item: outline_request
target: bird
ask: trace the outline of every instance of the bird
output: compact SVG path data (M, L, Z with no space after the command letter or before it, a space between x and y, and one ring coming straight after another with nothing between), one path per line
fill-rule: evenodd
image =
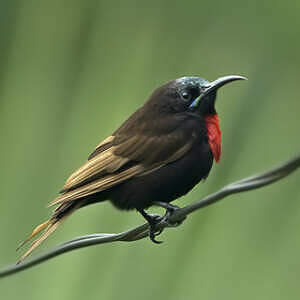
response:
M202 180L208 177L214 161L219 162L221 155L221 132L219 119L215 106L218 89L231 82L239 80L246 80L246 77L237 75L227 75L210 82L200 77L194 76L185 76L169 81L156 89L145 103L126 120L119 128L97 145L93 152L89 155L88 160L67 179L63 188L56 199L51 202L48 206L56 206L50 218L45 222L37 226L32 232L21 244L18 249L35 237L40 234L32 243L28 250L22 255L18 262L22 261L52 233L76 210L88 205L108 200L117 208L121 210L135 210L141 214L149 224L149 237L155 243L161 243L155 239L156 235L155 227L158 221L157 215L148 214L145 210L154 205L163 207L170 214L179 207L169 203L186 194Z

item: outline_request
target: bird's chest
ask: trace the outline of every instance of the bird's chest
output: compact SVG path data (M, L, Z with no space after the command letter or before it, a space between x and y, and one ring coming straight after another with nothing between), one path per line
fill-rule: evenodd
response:
M204 178L206 178L212 166L213 160L213 156L209 146L207 138L202 138L197 140L192 147L183 157L156 170L143 176L133 178L120 186L116 190L111 193L111 200L116 206L122 209L142 208L143 209L151 206L154 201L170 202L186 194L198 183Z
M200 143L196 144L181 158L161 168L147 178L148 183L146 191L147 195L151 195L148 199L149 203L152 201L170 202L186 194L197 184L203 179L207 177L213 162L213 156L209 146L208 142L203 141Z
M203 179L207 177L211 169L213 162L213 157L212 152L209 145L207 141L202 141L193 146L189 152L185 156L164 168L166 169L161 172L165 173L167 178L164 185L163 189L167 199L164 201L171 201L186 194L197 184Z

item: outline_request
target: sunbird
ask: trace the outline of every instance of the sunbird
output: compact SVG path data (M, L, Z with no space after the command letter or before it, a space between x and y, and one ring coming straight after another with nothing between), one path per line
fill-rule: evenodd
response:
M61 224L76 210L90 204L110 200L116 208L123 210L137 210L146 220L149 224L149 238L156 243L160 243L155 238L156 234L155 227L160 220L157 216L149 214L144 210L155 204L164 208L171 214L177 207L169 203L186 194L197 184L208 176L214 161L219 162L221 155L221 133L218 115L215 108L216 97L218 89L228 83L239 80L246 80L244 76L228 75L211 82L199 77L183 77L170 81L156 89L145 103L136 111L114 132L100 143L90 155L85 163L69 177L59 195L49 206L57 205L49 219L35 228L29 237L22 243L20 247L40 233L42 234L32 244L19 261L20 262L26 257L50 235Z

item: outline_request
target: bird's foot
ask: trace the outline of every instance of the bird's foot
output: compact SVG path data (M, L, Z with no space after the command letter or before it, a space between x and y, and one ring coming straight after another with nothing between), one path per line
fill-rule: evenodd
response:
M143 210L138 210L147 221L149 225L149 237L152 242L158 244L162 243L163 241L156 240L155 237L162 233L163 229L157 230L157 225L162 221L164 217L161 216L156 214L148 214Z
M151 241L157 244L159 244L163 243L163 241L157 240L156 241L155 237L161 234L163 230L164 229L159 229L161 230L157 231L157 224L159 224L163 219L164 218L158 215L154 215L154 217L150 223L148 220L149 226L149 237ZM149 215L152 217L153 217L153 215Z
M186 218L186 216L185 216L181 219L175 222L170 222L169 219L172 214L177 210L181 208L180 207L176 205L171 204L166 202L161 202L157 201L153 203L155 204L154 205L162 207L166 209L166 212L161 221L162 222L166 222L167 226L170 227L176 227L182 224L182 223Z
M170 222L170 218L175 211L181 208L177 206L169 203L163 202L153 202L154 205L162 207L166 209L166 212L164 216L162 216L155 214L147 214L143 209L139 210L138 210L147 221L149 225L149 237L151 241L157 244L159 244L163 242L163 241L156 240L155 237L161 234L163 230L164 227L176 227L182 224L182 223L186 218L186 216L183 217L175 222ZM160 228L163 228L158 230L158 224L160 224L163 223L164 225Z

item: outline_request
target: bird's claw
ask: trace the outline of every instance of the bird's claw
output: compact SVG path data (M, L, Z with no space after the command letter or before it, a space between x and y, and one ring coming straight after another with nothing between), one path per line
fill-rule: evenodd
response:
M165 208L166 212L164 216L162 217L158 215L148 215L151 216L151 221L149 223L149 237L151 241L157 244L160 244L164 242L162 241L156 240L155 237L161 234L163 230L163 228L158 231L156 229L157 225L161 223L162 223L167 227L176 227L182 224L182 222L186 219L186 215L181 219L178 221L174 222L170 222L169 217L177 210L181 208L177 206L167 203L163 203L163 208Z
M150 240L154 243L159 244L163 243L163 241L156 240L155 237L161 234L163 230L164 229L160 229L158 232L156 229L157 224L159 224L163 219L164 218L159 215L149 214L147 215L151 218L148 219L149 227L149 236Z
M152 242L157 244L161 244L163 241L156 240L156 236L160 235L165 227L176 227L182 224L182 222L186 219L186 215L179 220L175 222L170 222L170 218L175 211L181 208L178 206L163 202L155 202L154 204L158 206L162 207L166 209L166 212L164 216L162 216L155 214L147 214L144 210L140 210L140 212L148 222L149 226L149 237ZM163 225L159 230L157 229L159 224L163 224Z
M182 223L186 218L186 216L183 217L178 221L172 223L169 219L174 212L180 208L179 206L168 203L162 202L155 202L154 204L158 206L162 207L166 209L166 213L165 214L162 218L161 222L163 222L165 223L167 227L176 227L182 224Z

